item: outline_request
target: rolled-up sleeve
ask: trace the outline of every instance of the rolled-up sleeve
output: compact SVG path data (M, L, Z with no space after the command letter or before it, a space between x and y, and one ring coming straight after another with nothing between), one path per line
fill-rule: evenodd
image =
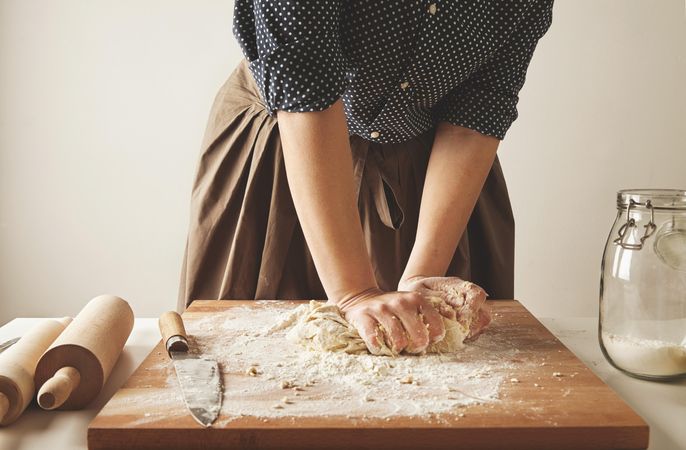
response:
M339 27L343 0L324 0L313 2L302 0L266 0L246 1L236 0L234 11L233 33L239 42L259 89L269 115L274 115L277 109L292 112L315 111L326 109L342 96L347 87L346 60L342 50Z
M549 28L552 22L553 0L535 0L524 12L522 18L506 43L494 53L492 57L481 65L462 83L451 91L436 104L434 110L434 120L447 122L475 130L483 134L493 136L502 140L507 131L518 116L517 106L520 91L524 84L527 70L535 49L539 40Z

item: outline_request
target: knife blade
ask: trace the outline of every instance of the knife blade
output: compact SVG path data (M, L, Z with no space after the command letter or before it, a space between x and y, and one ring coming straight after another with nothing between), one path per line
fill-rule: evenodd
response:
M1 343L0 344L0 353L2 353L3 352L16 343L22 338L20 337L16 337Z
M168 354L172 360L185 404L194 419L205 427L209 427L218 417L222 401L221 373L217 361L210 358L202 357L190 352L187 335L180 315L174 311L167 311L159 319L159 328Z

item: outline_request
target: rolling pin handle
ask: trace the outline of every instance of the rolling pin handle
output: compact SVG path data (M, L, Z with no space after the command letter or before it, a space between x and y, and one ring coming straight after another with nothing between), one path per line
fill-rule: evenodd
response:
M175 352L186 352L189 350L186 331L181 317L176 311L167 311L160 316L158 324L166 349L168 353Z
M46 410L50 410L55 409L61 406L77 388L81 380L80 372L76 368L67 366L56 371L54 376L47 380L40 389L37 398L39 406Z

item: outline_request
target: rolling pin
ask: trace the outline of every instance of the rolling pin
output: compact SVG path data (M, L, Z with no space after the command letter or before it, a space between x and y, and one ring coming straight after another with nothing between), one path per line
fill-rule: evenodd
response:
M15 344L0 354L0 425L7 425L15 421L22 413L32 400L35 391L34 386L34 375L39 358L73 319L66 317L61 319L47 319L35 325Z
M35 385L38 390L37 403L44 409L80 409L92 401L102 389L132 330L134 321L133 313L128 303L119 297L108 295L101 295L90 300L74 319L72 323L54 342L39 360L35 374Z

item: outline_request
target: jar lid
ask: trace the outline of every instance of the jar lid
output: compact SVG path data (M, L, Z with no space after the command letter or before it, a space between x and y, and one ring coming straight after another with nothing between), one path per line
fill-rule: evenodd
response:
M657 210L686 210L686 190L672 189L625 189L617 192L617 207L620 209L626 209L632 200L634 204L634 208L639 207L645 207L646 201L650 201L650 205Z

